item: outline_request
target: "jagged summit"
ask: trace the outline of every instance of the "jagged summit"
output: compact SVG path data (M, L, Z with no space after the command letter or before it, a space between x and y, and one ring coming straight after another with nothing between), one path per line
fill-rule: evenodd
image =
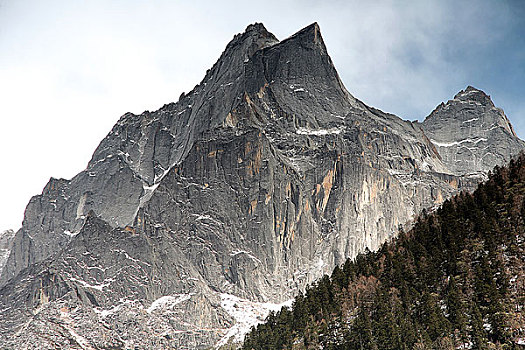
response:
M468 87L460 92L454 96L454 100L465 101L477 102L490 107L494 107L494 104L489 95L488 95L483 91L469 85Z
M246 27L245 32L252 32L265 33L270 34L266 28L263 23L257 22L250 24Z
M317 22L314 22L299 31L283 41L291 40L292 41L297 41L307 45L312 44L316 44L321 46L326 52L326 48L324 42L322 38L320 28Z
M469 86L467 88L457 93L453 99L439 105L421 124L425 133L435 145L448 168L455 173L463 174L484 173L493 168L494 164L502 164L510 160L510 155L524 148L524 143L517 136L502 109L496 108L489 95L479 89Z
M314 22L309 25L303 28L282 41L291 40L305 40L312 39L312 41L317 42L317 41L322 42L322 39L320 31L320 25L316 22ZM236 38L241 37L247 35L256 35L266 37L272 37L278 41L276 37L270 32L266 28L263 23L255 22L255 23L248 25L243 33L237 34L233 37Z
M437 106L435 110L430 115L426 117L423 123L427 125L431 130L431 124L445 122L455 124L467 124L459 127L470 127L477 124L485 124L490 123L492 127L498 126L503 128L505 131L514 136L516 135L508 119L505 115L503 111L495 106L490 96L483 91L469 85L465 89L460 91L450 100ZM477 115L480 111L484 113L484 118L472 117L473 115ZM452 111L455 113L450 113Z
M488 96L485 92L470 85L465 88L454 95L453 99L440 103L425 119L425 121L436 117L437 116L444 117L439 112L443 109L448 110L451 105L472 104L480 104L488 108L495 108L495 107L489 95ZM453 119L459 116L457 115L453 116L446 113L446 117Z
M273 34L268 31L262 23L255 23L248 25L244 32L236 35L234 37L227 46L224 53L218 61L224 60L228 55L226 54L230 49L240 51L237 53L244 53L246 59L249 57L256 51L264 47L280 42Z
M507 132L513 136L517 137L512 125L503 111L495 106L490 96L483 91L469 85L466 89L461 91L454 96L454 100L470 102L471 103L480 104L484 106L488 109L496 109L501 113L498 113L499 118L496 118L495 123L501 127Z
M247 27L243 33L236 34L231 42L227 46L225 52L230 48L236 47L238 44L249 40L258 44L255 50L248 55L249 56L259 49L280 43L285 43L290 41L306 45L317 44L326 51L325 45L321 35L320 28L317 22L312 23L289 37L280 41L270 32L266 28L262 23L257 22L247 26Z

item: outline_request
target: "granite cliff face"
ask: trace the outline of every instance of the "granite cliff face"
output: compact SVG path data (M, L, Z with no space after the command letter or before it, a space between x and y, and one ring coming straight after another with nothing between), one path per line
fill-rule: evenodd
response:
M63 248L82 227L87 213L92 210L111 225L117 227L132 224L138 209L148 198L155 187L173 165L179 162L186 156L196 139L200 139L205 131L215 128L236 103L243 87L243 62L250 53L259 48L277 41L262 25L254 25L247 28L246 32L235 37L229 44L219 60L207 73L203 81L187 96L181 96L179 102L166 105L156 112L145 112L139 116L128 113L123 116L97 148L86 169L70 180L51 178L41 195L33 197L27 207L22 229L17 234L12 253L0 279L1 285L26 267L44 259Z
M433 207L459 190L471 190L480 178L466 174L485 171L523 149L523 142L515 137L508 122L494 142L516 145L498 149L498 157L485 157L470 170L468 159L457 165L439 142L465 144L465 133L447 139L448 118L457 119L462 110L440 107L422 124L409 122L365 105L346 91L330 59L316 23L280 42L260 24L250 25L243 34L236 35L199 85L175 102L141 115L125 114L98 147L86 169L71 180L51 179L41 195L33 197L28 205L22 229L17 232L0 281L1 345L34 348L204 348L242 333L243 327L290 299L305 286L358 252L378 247L423 208ZM498 110L474 105L470 119L503 114ZM467 101L479 94L457 95Z
M424 121L421 125L425 133L433 142L447 167L454 173L462 175L478 173L485 173L493 169L495 164L501 165L506 163L510 160L510 156L515 155L517 150L522 150L525 143L518 138L503 111L495 106L487 94L469 85L465 90L461 91L451 100L438 106Z
M13 230L7 230L5 231L0 233L0 271L1 271L7 260L11 250L15 233Z

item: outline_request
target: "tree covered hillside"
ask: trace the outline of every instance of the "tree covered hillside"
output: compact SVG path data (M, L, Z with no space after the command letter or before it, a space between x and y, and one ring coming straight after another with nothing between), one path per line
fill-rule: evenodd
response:
M463 193L444 203L441 208L430 214L423 212L410 232L400 232L398 238L386 244L377 252L368 252L334 269L331 277L325 276L303 294L297 297L293 307L269 316L266 323L260 325L246 337L243 349L493 349L523 349L525 345L525 237L524 233L525 201L525 156L521 155L507 167L494 169L486 183L482 184L473 194Z

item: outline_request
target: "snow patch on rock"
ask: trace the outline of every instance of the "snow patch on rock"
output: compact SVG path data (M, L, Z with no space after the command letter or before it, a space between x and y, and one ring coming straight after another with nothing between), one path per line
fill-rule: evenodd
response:
M146 311L151 314L152 312L158 309L163 310L169 309L176 305L181 303L190 299L193 294L178 294L171 296L163 296L153 302L150 307Z
M304 127L301 127L296 130L296 134L305 135L322 136L332 134L340 134L343 130L342 126L338 128L322 129L312 129Z
M263 322L271 311L277 312L283 307L291 307L293 300L292 299L280 304L255 302L229 294L224 293L220 294L221 302L221 307L236 320L234 326L227 330L226 333L216 345L216 349L226 344L230 341L237 343L242 342L246 334L250 331L252 327Z
M486 138L482 138L472 139L468 138L463 140L449 143L441 143L437 141L431 139L431 142L437 146L440 147L450 147L459 145L463 143L471 143L476 144L480 142L486 142L487 140Z

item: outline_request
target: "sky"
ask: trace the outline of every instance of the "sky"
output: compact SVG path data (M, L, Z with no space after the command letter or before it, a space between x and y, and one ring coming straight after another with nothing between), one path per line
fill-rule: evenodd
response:
M85 168L98 144L125 112L141 113L145 110L155 110L167 103L177 101L181 93L190 91L204 76L236 33L242 32L249 23L261 22L281 40L313 22L318 22L329 53L345 85L350 93L367 104L410 120L423 119L438 105L469 85L482 89L491 96L496 105L504 109L519 136L525 139L525 2L477 0L354 1L269 0L254 2L241 1L71 0L0 0L0 231L21 227L24 209L32 195L40 194L50 177L69 179Z

